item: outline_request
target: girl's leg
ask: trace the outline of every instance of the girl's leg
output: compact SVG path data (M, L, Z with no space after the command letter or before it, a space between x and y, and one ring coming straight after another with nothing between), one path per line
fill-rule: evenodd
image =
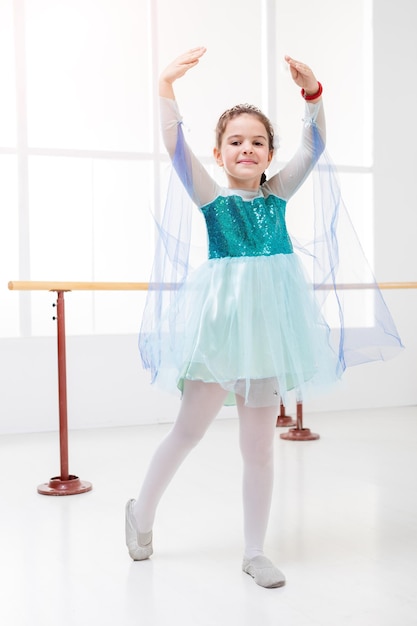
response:
M240 424L240 445L243 461L243 494L245 558L250 559L263 554L264 541L266 533L271 505L274 473L274 445L276 432L277 406L253 408L245 406L241 397L236 395Z
M171 430L158 447L152 459L139 496L132 509L137 526L141 533L148 533L152 528L157 506L166 488L184 459L201 439L221 408L226 397L227 393L221 386L215 383L205 383L201 381L191 381L186 379L178 417Z
M274 444L276 429L277 407L252 408L244 406L243 399L236 395L240 422L240 443L244 465L243 484L244 529L245 549L242 570L254 578L258 585L268 588L282 587L285 583L285 576L263 553L264 541L268 523L272 496L274 469Z

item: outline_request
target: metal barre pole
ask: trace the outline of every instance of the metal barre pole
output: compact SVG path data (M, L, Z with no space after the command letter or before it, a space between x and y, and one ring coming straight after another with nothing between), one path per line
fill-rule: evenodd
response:
M66 348L65 325L65 314L64 291L57 291L57 312L56 316L57 324L57 344L58 366L58 388L59 410L59 429L60 451L60 476L54 477L50 479L49 483L45 483L38 486L37 491L42 495L52 495L56 496L80 494L92 490L92 484L87 481L81 481L77 476L69 474L68 447L67 397L66 370Z

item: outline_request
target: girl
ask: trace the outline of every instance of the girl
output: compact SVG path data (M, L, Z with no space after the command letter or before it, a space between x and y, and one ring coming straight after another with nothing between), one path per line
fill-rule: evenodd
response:
M254 106L239 105L225 112L217 123L214 159L223 168L228 182L228 188L220 187L209 175L184 142L180 125L181 119L174 96L173 83L198 64L206 48L195 48L175 59L160 75L161 116L164 140L177 172L189 195L203 213L208 231L209 259L174 292L171 306L151 330L142 326L140 345L143 361L153 372L153 378L164 386L173 381L182 391L181 407L176 422L155 453L137 500L129 500L126 506L126 541L132 560L144 560L152 555L152 527L158 502L182 461L203 436L223 404L236 404L239 417L240 445L243 461L244 554L243 569L261 586L269 588L285 585L284 575L264 554L263 549L271 502L274 470L273 459L277 410L281 396L291 389L301 390L311 384L326 384L338 378L337 359L328 342L328 328L320 313L291 244L285 225L285 204L307 177L324 147L325 125L321 96L322 88L309 66L285 56L292 78L305 99L305 114L301 145L295 155L281 171L266 182L264 173L274 154L274 133L270 121ZM320 148L313 139L313 129L318 130ZM166 254L170 256L169 237L164 238Z

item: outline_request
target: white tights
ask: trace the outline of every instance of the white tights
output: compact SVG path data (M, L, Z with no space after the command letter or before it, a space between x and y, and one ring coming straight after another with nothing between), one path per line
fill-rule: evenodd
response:
M144 533L152 529L157 506L165 490L184 459L202 438L222 406L227 393L219 384L196 381L185 381L184 391L177 419L172 428L157 449L152 459L134 510L138 528ZM274 444L276 428L277 407L250 408L244 405L243 398L236 396L240 427L240 445L243 461L243 497L245 556L251 558L263 553L263 547L269 516L272 495L274 468Z

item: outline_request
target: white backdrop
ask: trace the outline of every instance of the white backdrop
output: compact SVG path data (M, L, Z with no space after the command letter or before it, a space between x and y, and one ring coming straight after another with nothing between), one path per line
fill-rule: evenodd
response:
M190 140L204 159L210 154L213 129L218 113L235 101L251 101L262 106L276 122L282 141L281 160L295 145L299 128L300 100L279 60L265 83L267 53L281 59L286 51L311 63L325 86L330 152L351 181L344 190L358 230L371 235L365 243L374 258L378 281L416 280L415 252L416 214L412 204L415 130L411 108L417 93L409 69L416 54L414 6L412 0L377 2L373 12L373 40L369 38L370 2L295 2L221 2L117 1L1 1L0 73L4 116L0 116L0 282L1 329L0 348L0 432L19 432L55 429L57 424L55 324L51 319L53 295L8 293L7 280L16 278L86 280L147 280L152 249L150 209L154 207L166 169L165 156L161 155L153 101L156 70L183 48L202 43L210 49L200 68L178 87L178 98L190 131ZM175 417L178 400L151 390L140 365L136 338L144 294L72 294L66 295L68 378L70 426L83 427L169 421ZM387 292L387 300L407 350L393 362L364 366L347 373L340 389L305 408L311 411L417 403L415 368L417 349L414 329L417 295L413 292ZM14 58L14 40L23 35L12 28L13 8L25 14L26 36L25 128L16 133L15 75L10 60ZM273 12L276 38L264 40L261 7ZM27 185L20 192L16 164L27 158ZM276 104L276 117L267 109ZM222 414L234 415L232 408Z

